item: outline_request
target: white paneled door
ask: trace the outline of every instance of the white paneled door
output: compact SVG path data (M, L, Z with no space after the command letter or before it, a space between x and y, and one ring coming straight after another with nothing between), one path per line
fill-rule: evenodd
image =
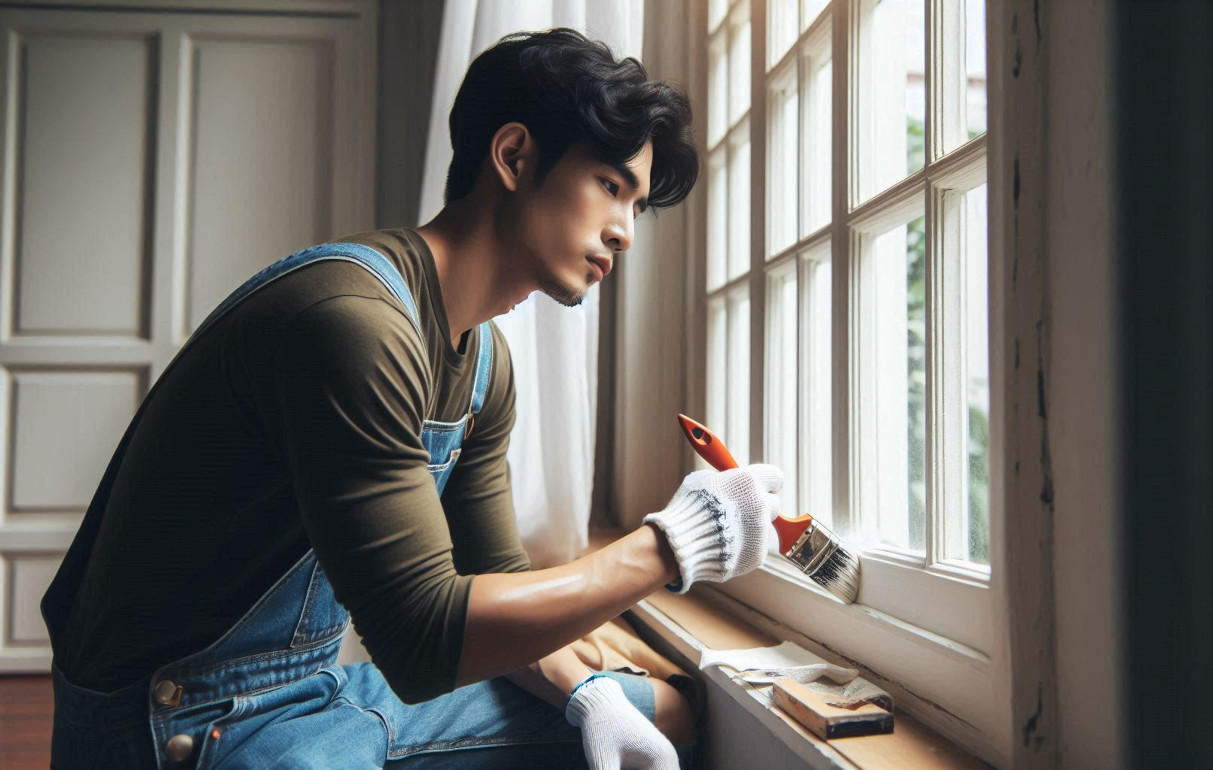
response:
M149 387L191 332L217 302L259 268L302 247L372 226L375 105L375 4L356 0L173 4L164 13L150 13L112 3L84 12L50 3L0 11L0 405L0 672L49 671L50 649L38 606L122 432Z

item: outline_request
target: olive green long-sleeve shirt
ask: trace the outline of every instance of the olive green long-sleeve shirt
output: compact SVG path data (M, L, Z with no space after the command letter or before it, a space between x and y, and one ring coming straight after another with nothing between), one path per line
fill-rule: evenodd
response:
M514 385L506 342L494 325L494 365L485 403L440 501L421 439L423 420L456 421L469 410L480 331L472 329L453 348L433 258L424 241L410 229L347 236L380 251L399 268L417 303L420 335L390 291L362 267L341 261L320 261L280 278L245 300L189 346L150 396L115 478L94 549L64 628L54 633L56 663L72 683L100 691L115 690L216 641L311 547L374 660L401 698L416 702L453 689L461 651L472 574L528 569L515 524L505 453L514 419Z

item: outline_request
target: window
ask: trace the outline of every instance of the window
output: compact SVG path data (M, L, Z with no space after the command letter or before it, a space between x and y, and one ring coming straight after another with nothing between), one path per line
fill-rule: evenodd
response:
M707 21L708 163L706 277L702 309L706 316L706 419L742 463L764 459L785 469L785 513L812 512L864 555L858 607L837 603L782 560L721 589L953 714L961 714L969 726L943 730L976 750L1002 727L989 704L997 662L990 583L990 403L986 164L985 5L979 0L709 0Z

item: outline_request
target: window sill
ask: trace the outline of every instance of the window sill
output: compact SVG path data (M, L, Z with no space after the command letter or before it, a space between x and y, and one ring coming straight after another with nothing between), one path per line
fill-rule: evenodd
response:
M814 768L860 769L865 768L979 768L987 765L953 745L902 710L897 709L895 733L822 741L779 710L768 706L769 698L758 688L740 681L716 667L698 673L708 693L708 702L734 711L739 708L754 721L737 730L743 724L731 719L710 727L704 737L708 756L707 767L726 766L722 761L732 754L751 758L749 763L778 768L759 754L771 743L755 733L764 730L787 750L782 753L788 767L807 765ZM775 645L779 640L753 627L699 595L676 596L662 591L643 601L630 611L632 622L649 643L691 671L696 671L702 648L733 649Z
M844 662L893 695L899 709L910 713L929 728L987 761L1000 765L1007 764L1009 753L1002 744L1010 738L999 731L1011 722L1000 678L1004 658L993 659L982 652L863 603L878 598L871 595L873 580L863 581L858 603L846 605L776 558L762 568L722 586L704 586L701 592L732 615L776 638L792 640L818 655ZM934 599L936 605L961 606L947 595ZM865 577L870 577L874 559L865 562Z

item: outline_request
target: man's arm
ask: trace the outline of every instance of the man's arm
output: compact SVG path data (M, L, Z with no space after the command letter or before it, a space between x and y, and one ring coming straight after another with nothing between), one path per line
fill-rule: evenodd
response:
M590 632L659 588L678 579L678 566L665 537L652 525L646 525L596 552L562 566L530 572L477 575L472 582L457 682L461 685L512 672L542 658Z
M454 568L451 534L427 464L428 455L420 439L422 406L428 401L428 366L419 337L398 311L386 303L358 296L331 297L299 314L283 331L283 342L275 361L274 416L267 424L290 471L291 486L304 528L338 599L348 608L374 661L401 699L412 704L449 691L456 686L508 673L550 655L667 583L723 580L736 573L735 553L744 553L750 540L759 555L765 553L765 532L778 501L758 488L759 478L743 468L723 473L703 471L690 475L665 511L651 524L593 554L563 566L540 571L504 574L462 575ZM736 530L738 504L746 509L755 537ZM745 484L719 486L730 475Z
M506 674L506 678L528 692L540 698L559 709L563 709L570 694L577 685L594 673L566 646L532 664Z

